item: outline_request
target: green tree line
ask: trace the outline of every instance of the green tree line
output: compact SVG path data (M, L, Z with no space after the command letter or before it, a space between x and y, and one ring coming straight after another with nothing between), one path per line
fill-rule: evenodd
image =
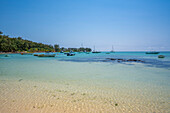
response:
M24 51L33 52L41 52L50 51L54 51L54 47L51 45L44 44L30 41L29 40L25 40L20 37L15 38L11 38L7 35L3 35L2 31L1 33L0 31L0 51L3 52L20 52Z
M13 38L12 38L7 35L3 35L3 32L0 31L0 52L21 52L25 51L30 52L55 52L53 51L58 52L62 51L65 52L73 51L76 52L91 52L91 48L82 48L84 47L78 48L66 48L62 47L60 48L58 44L53 45L55 46L39 43L27 40L22 39L21 37Z
M82 47L78 48L66 48L62 47L60 48L58 44L55 44L54 47L56 52L62 52L60 51L67 52L71 52L69 51L78 52L91 52L92 51L91 48L86 48Z

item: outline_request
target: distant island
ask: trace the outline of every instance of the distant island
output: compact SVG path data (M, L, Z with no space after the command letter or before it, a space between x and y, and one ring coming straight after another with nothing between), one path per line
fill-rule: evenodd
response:
M34 52L62 52L60 51L67 52L71 51L76 52L91 52L91 48L86 48L82 47L78 48L66 48L62 47L60 48L59 44L51 45L40 43L35 42L28 40L20 38L22 37L12 38L7 35L4 35L3 32L0 31L0 50L1 54L3 52L10 52L14 53L27 52L33 53Z

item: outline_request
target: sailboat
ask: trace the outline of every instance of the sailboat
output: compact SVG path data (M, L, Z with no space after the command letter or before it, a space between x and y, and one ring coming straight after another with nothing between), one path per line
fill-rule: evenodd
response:
M95 45L94 47L94 51L91 53L102 53L98 51L95 51Z
M106 54L114 53L114 49L112 44L112 50L110 52L106 52Z
M109 52L114 53L114 49L112 44L112 50Z
M82 50L77 53L86 53L86 50ZM85 48L83 46L83 42L80 47L81 48Z

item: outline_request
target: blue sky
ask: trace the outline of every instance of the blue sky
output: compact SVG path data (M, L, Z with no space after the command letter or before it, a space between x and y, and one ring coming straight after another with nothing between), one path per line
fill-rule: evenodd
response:
M91 47L92 49L95 44L96 50L102 50L104 51L111 50L113 44L116 51L130 51L157 50L166 50L170 51L170 0L0 0L1 11L0 12L0 30L9 35L15 37L20 36L26 39L38 42L49 44L58 44L65 47L80 47L83 42L84 47Z

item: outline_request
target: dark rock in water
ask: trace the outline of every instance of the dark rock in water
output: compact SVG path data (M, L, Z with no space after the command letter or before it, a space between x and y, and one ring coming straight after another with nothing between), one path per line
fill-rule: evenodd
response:
M135 62L139 60L134 59L129 59L126 61L134 61Z
M67 56L75 56L75 54L73 53L67 53Z
M5 55L5 57L10 57L7 55Z
M112 58L109 60L117 60L113 58Z
M136 59L131 59L125 60L127 59L122 59L118 58L120 59L111 58L107 58L107 59L119 62L144 62L144 61Z
M129 59L126 61L130 61L139 62L143 62L145 61L134 59Z
M18 80L19 82L23 80L24 79L20 79Z
M124 60L122 59L116 59L119 60Z

